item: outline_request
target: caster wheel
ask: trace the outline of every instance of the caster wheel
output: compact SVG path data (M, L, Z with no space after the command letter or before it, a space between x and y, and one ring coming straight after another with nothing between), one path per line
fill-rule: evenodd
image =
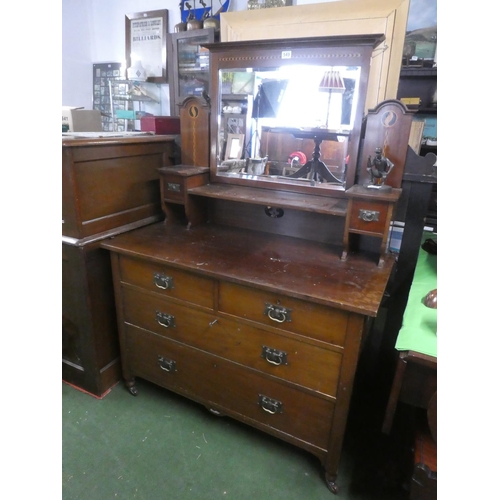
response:
M334 494L338 494L339 492L339 488L336 482L335 483L336 476L333 476L327 473L325 476L327 486L330 491Z
M129 390L129 391L133 396L137 396L138 392L137 388L135 386L135 379L133 379L126 382L127 389Z
M333 482L327 482L327 486L330 491L334 494L338 494L339 490L339 488L337 484Z

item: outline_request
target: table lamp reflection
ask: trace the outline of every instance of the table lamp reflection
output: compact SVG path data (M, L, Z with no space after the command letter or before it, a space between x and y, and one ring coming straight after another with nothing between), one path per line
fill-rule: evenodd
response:
M331 93L343 94L345 91L345 86L344 81L339 71L330 69L324 73L318 88L319 92L328 92L328 103L327 108L326 127L328 130L330 109L331 97Z

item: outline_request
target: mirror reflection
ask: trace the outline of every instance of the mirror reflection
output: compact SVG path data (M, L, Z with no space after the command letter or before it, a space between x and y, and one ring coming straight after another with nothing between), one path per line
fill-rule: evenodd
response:
M282 179L295 183L334 184L344 184L344 175L349 161L348 140L354 125L359 94L360 66L331 66L287 65L279 68L253 69L225 69L219 71L219 129L217 175L234 176L239 178Z

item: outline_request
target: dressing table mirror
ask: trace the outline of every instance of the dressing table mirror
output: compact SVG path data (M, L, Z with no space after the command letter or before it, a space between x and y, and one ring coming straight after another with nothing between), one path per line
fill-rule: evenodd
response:
M231 42L205 45L210 51L211 83L211 153L210 176L211 182L328 195L344 191L354 184L369 71L373 51L384 39L384 35L353 35L348 36ZM244 140L238 158L228 154L228 147L232 150L235 133Z

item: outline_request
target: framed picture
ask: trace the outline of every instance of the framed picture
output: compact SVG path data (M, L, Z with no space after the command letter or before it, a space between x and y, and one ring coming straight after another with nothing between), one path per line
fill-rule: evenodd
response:
M156 11L142 12L125 15L126 21L125 31L126 39L126 59L127 69L132 63L140 61L146 72L147 81L155 83L167 83L167 46L168 14L168 10L154 10Z
M244 145L244 138L245 138L244 134L228 134L228 137L226 147L225 156L225 160L232 159L240 159L241 157Z

